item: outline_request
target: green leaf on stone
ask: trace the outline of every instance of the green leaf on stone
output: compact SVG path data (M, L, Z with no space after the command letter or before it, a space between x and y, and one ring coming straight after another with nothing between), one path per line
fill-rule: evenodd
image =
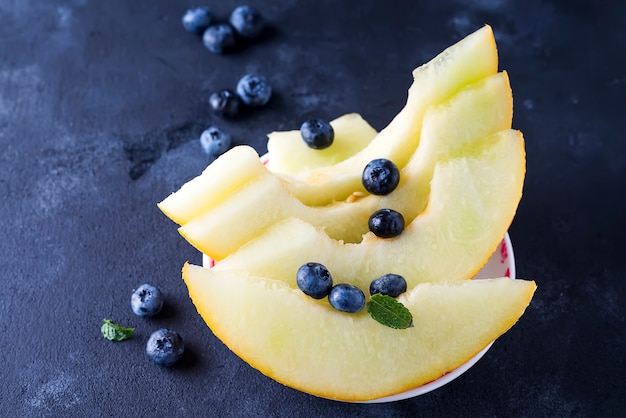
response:
M133 335L134 328L123 327L119 325L114 323L108 319L104 319L101 328L102 335L107 339L113 341L121 341L125 340L129 338Z

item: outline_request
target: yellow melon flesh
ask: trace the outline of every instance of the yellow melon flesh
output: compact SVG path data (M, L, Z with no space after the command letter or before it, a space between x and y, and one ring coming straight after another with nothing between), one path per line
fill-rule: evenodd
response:
M261 276L285 281L295 288L295 273L302 264L313 261L326 265L338 282L347 281L367 290L371 280L388 272L404 275L410 288L418 283L470 278L483 266L500 242L511 222L521 196L525 167L523 139L520 131L506 130L484 139L479 147L462 156L437 165L432 179L430 199L426 210L412 221L398 237L388 239L378 238L369 232L361 243L347 244L331 239L324 231L296 218L290 218L274 225L264 234L249 242L216 264L215 270L245 270Z
M222 155L206 168L201 175L184 184L179 190L169 196L157 205L164 214L180 225L184 224L223 201L227 196L241 187L251 179L267 171L261 163L255 150L247 146L237 146Z
M477 82L497 72L497 52L492 30L489 26L485 26L444 51L428 63L414 70L414 81L409 91L408 99L404 108L383 131L358 153L336 164L297 172L292 175L282 175L282 179L288 190L307 205L323 205L336 201L342 201L354 193L364 191L361 181L362 168L374 158L389 158L402 168L417 148L424 114L430 106L439 104L467 85ZM259 163L254 164L250 159L255 157L252 150L245 147L234 147L215 161L199 176L158 204L159 208L175 222L181 225L218 204L224 197L258 175L262 168ZM224 184L222 175L227 178Z
M438 104L450 97L464 86L477 82L485 77L496 73L498 61L497 52L492 30L489 26L485 26L450 47L426 64L413 70L414 81L409 90L406 105L386 127L361 151L349 158L337 164L299 172L283 177L288 189L304 203L310 205L323 205L343 200L353 193L364 191L361 181L362 168L371 160L377 158L388 158L402 168L418 146L423 116L429 106Z
M369 400L402 392L429 382L458 367L511 327L520 317L529 303L535 288L534 282L508 279L488 279L438 284L424 284L401 296L400 300L414 315L414 327L402 330L387 328L372 319L365 311L355 314L347 314L335 310L323 301L316 301L281 282L251 275L245 272L217 271L186 264L183 270L183 276L197 310L215 334L237 355L264 374L290 387L322 397L350 401Z
M435 164L471 151L472 147L480 144L485 136L510 128L512 116L512 97L507 75L503 72L493 75L465 88L441 105L429 109L424 119L421 144L401 172L401 182L395 191L386 196L371 195L349 202L339 202L326 206L306 206L286 189L281 181L268 172L262 174L249 181L246 185L220 203L180 228L180 233L199 250L216 260L220 260L263 232L273 224L293 215L315 226L324 227L327 234L332 238L349 242L359 242L368 230L368 218L376 210L382 208L392 208L402 213L407 223L411 222L425 207ZM510 209L511 205L492 209L496 211Z
M365 148L377 134L376 130L367 123L359 114L351 113L342 116L330 122L334 132L334 140L331 146L325 149L317 150L308 147L303 140L299 130L275 132L269 134L267 144L269 162L265 166L272 172L284 174L293 174L301 171L335 164L348 158Z

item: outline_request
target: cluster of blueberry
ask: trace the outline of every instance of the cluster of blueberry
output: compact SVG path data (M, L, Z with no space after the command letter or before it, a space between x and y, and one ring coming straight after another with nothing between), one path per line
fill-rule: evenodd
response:
M298 287L306 294L316 299L327 297L331 306L340 311L353 313L358 312L365 306L365 293L359 288L351 284L344 283L333 285L333 280L329 271L324 265L314 262L310 262L301 266L297 271L296 280ZM391 193L399 183L400 177L399 168L390 160L381 158L370 161L363 170L362 183L367 191L376 195L385 195ZM398 235L404 230L404 219L400 213L391 209L379 209L369 219L369 230L379 237L390 238ZM301 134L304 140L311 148L320 149L331 146L334 136L333 130L329 123L321 120L312 120L304 123L301 128ZM389 273L372 281L370 285L370 296L379 293L393 297L397 296L406 291L407 287L406 280L400 275Z
M223 53L233 49L237 44L243 41L249 41L259 37L266 26L264 17L255 9L247 5L242 5L232 11L227 21L218 21L210 8L206 6L201 6L188 9L182 18L183 27L190 32L202 35L203 42L207 49L215 53ZM270 99L272 92L272 88L265 77L255 74L246 74L238 81L234 90L225 88L212 93L208 100L210 108L217 114L224 117L236 117L244 106L259 107L266 105ZM201 134L200 143L203 150L208 155L216 157L227 151L232 143L231 135L217 126L211 126Z
M247 74L238 81L235 91L228 89L223 89L216 92L212 93L209 99L209 104L212 110L220 116L233 117L239 113L242 106L258 107L263 106L268 103L272 93L272 89L265 77L254 74ZM218 156L227 151L230 147L232 143L232 136L224 130L216 126L211 126L203 131L200 137L200 143L202 148L205 153L211 156Z
M234 91L230 89L222 89L211 94L209 98L209 104L212 110L218 115L228 117L235 117L239 112L243 105L253 107L260 107L265 105L269 102L272 93L272 89L266 78L260 75L254 74L245 74L237 83Z
M362 177L362 183L366 190L372 194L379 195L387 195L399 185L400 175L398 168L391 160L381 158L370 161L363 170ZM315 149L324 149L330 147L334 140L334 130L330 123L321 119L312 119L304 122L300 128L301 137L308 147ZM390 238L398 235L404 230L404 218L399 212L385 208L377 211L369 217L368 225L370 230L379 237Z
M175 364L184 355L184 343L181 337L177 332L166 328L162 328L153 332L148 339L146 346L146 353L149 359L156 364L169 367ZM131 298L131 307L134 313L140 316L153 316L160 312L164 303L164 299L161 291L155 286L148 284L143 284L133 291Z
M182 18L183 27L190 32L202 35L202 40L207 49L215 53L223 53L233 49L240 41L258 38L265 26L265 21L262 15L255 9L247 5L243 5L236 8L231 12L228 21L218 21L210 8L206 6L195 7L186 11Z
M362 177L362 183L365 189L372 194L377 195L385 195L390 193L399 185L400 175L399 170L395 164L390 160L381 158L370 161L363 170ZM369 229L377 236L383 238L391 238L397 236L403 231L405 222L402 214L392 209L384 208L373 213L370 217L368 223Z
M344 312L353 313L359 312L365 305L366 300L364 292L356 286L346 283L342 283L334 285L332 277L328 269L322 264L314 262L310 262L301 266L297 271L296 280L298 287L306 294L316 299L321 299L327 296L330 305L336 309ZM400 275L391 273L382 276L372 281L369 288L370 296L379 293L393 297L396 297L407 290L407 284L405 279Z

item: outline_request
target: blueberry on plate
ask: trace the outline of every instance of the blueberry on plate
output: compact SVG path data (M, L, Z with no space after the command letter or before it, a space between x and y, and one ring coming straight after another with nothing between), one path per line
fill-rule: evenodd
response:
M236 86L236 92L239 97L246 105L253 106L263 106L269 101L272 93L272 89L265 77L254 74L245 74L238 82Z
M202 132L200 139L200 143L202 148L205 153L211 156L219 156L228 150L232 143L232 138L230 134L223 130L215 126L211 126Z
M399 235L404 230L404 218L400 213L391 209L380 209L371 215L368 222L369 229L377 236L383 238L391 238Z
M390 296L394 298L407 291L407 285L406 281L403 276L391 273L382 276L376 279L371 282L369 290L371 295L378 293Z
M158 365L169 367L175 364L184 355L184 343L180 335L176 332L168 329L163 328L155 331L150 335L146 345L146 354L151 361Z
M296 280L298 287L306 294L316 299L321 299L328 295L333 285L333 280L331 274L325 266L319 263L310 262L301 266L297 271Z
M131 300L131 307L134 313L140 316L153 316L160 312L164 303L164 299L160 290L155 286L148 284L142 284L132 293Z
M184 29L190 32L200 34L213 22L214 18L213 14L210 8L205 6L201 6L188 9L182 18L182 22Z
M313 149L324 149L329 147L334 142L334 130L330 123L324 120L318 119L311 119L306 121L301 125L300 130L301 136L307 146Z
M231 89L223 89L211 94L209 98L209 104L212 110L220 116L233 117L239 113L241 102L238 96Z
M371 193L377 195L386 195L393 191L397 186L400 179L400 173L398 168L391 160L381 158L370 161L365 167L362 174L362 183L366 190Z
M255 9L245 4L234 9L229 17L229 21L231 25L240 37L250 39L258 37L261 33L265 25L265 21L261 14Z
M235 33L232 27L227 23L218 23L209 26L204 32L202 39L206 48L215 53L222 53L234 47L236 43Z
M342 283L334 286L329 293L328 297L330 305L336 309L344 312L353 313L359 312L365 305L365 296L362 290L351 284Z

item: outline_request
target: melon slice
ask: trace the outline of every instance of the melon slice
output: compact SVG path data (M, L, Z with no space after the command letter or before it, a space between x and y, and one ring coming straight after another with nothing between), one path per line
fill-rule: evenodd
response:
M249 242L216 264L214 268L220 270L245 270L261 276L284 281L295 286L295 273L302 264L313 261L326 265L338 282L347 281L367 290L370 281L386 273L394 273L404 275L410 288L418 283L470 278L479 271L497 247L511 222L521 197L525 166L525 155L522 135L519 131L507 130L483 139L480 146L465 155L439 164L435 167L427 209L407 226L401 235L390 239L379 238L368 232L361 243L351 244L331 239L324 231L296 218L291 218L273 225L267 232Z
M515 324L529 303L536 287L534 282L504 278L420 285L398 298L414 315L414 327L402 330L395 330L381 325L363 311L357 314L346 314L335 310L324 301L316 301L282 282L251 275L247 272L219 271L186 264L182 272L192 300L201 316L219 339L246 362L266 375L290 387L322 397L351 401L370 400L394 394L425 384L460 366Z
M495 41L491 27L485 26L448 48L432 60L413 71L414 80L409 90L406 105L386 127L361 151L349 158L337 164L304 171L284 176L288 189L304 203L308 205L324 205L336 201L344 200L353 193L364 191L361 181L362 168L371 160L377 158L386 158L395 162L399 168L403 167L418 146L423 116L429 106L438 104L450 97L466 85L474 83L497 72L498 59Z
M256 177L228 198L180 228L180 233L199 250L216 260L220 260L266 230L273 224L293 215L313 225L323 227L331 238L348 242L360 242L363 235L368 232L368 217L379 208L392 208L402 213L407 223L412 221L425 207L429 193L429 186L435 164L468 152L486 136L510 128L512 116L512 97L507 74L503 72L493 75L465 88L441 105L431 108L426 112L420 146L401 172L401 183L395 191L386 196L371 195L348 202L339 202L325 206L306 206L286 189L281 181L268 172ZM495 207L494 211L505 210L511 206ZM208 189L203 193L212 193ZM240 221L246 219L245 225Z
M376 130L370 125L358 113L350 113L342 116L330 122L334 132L334 141L330 147L320 150L311 149L303 141L299 130L273 132L268 135L267 150L268 162L265 166L272 172L284 174L293 174L301 171L335 164L348 158L365 148L377 134Z
M180 225L184 224L222 202L225 198L255 177L266 172L255 150L248 146L237 146L222 155L206 168L201 175L196 177L183 185L179 190L171 194L157 205L164 214Z

